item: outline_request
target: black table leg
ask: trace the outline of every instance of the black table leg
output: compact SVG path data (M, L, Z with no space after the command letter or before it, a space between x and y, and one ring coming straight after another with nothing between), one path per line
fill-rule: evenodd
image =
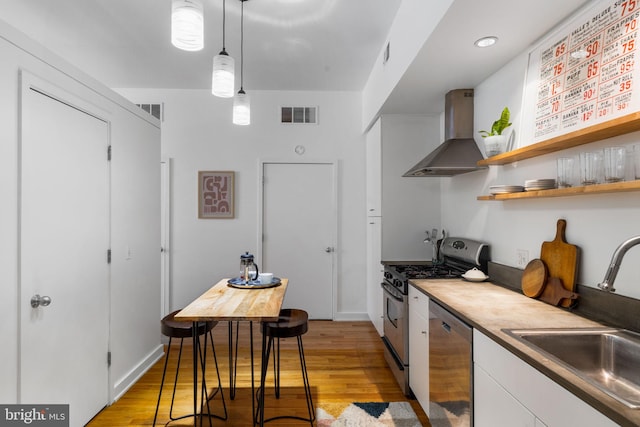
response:
M265 328L263 323L262 330L262 339L261 362L261 375L258 395L259 397L258 407L259 413L259 426L262 427L264 426L264 418L265 392L266 394L265 386L269 355L272 343L272 339L270 336L267 344L267 336Z
M198 353L199 349L198 330L198 322L193 322L192 328L193 348L193 405L194 427L198 426L197 425L197 403L198 381Z
M235 395L235 382L234 367L233 363L234 359L233 350L233 321L228 321L228 345L229 351L228 355L229 361L229 379L230 399L234 401Z
M254 369L254 356L253 333L253 321L250 321L250 336L251 370L251 386L252 412L253 424L255 427L255 416L256 412L255 405L255 392Z

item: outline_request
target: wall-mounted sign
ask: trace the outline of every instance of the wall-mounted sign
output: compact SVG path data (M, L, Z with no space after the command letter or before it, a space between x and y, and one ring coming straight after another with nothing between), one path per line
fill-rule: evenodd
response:
M531 118L526 122L532 126L524 132L525 140L535 143L639 111L640 104L640 65L638 53L640 17L640 0L608 0L596 2L542 42L537 48L530 52L525 91L525 117Z

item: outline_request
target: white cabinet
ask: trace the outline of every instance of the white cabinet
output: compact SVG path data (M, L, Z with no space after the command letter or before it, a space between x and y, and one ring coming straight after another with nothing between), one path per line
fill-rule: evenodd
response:
M383 279L382 250L381 185L381 119L378 119L366 135L366 201L367 205L366 266L367 312L379 335L383 336L383 293L380 285Z
M368 316L381 337L383 334L383 295L381 285L383 278L383 266L381 263L381 217L367 217L367 266L366 282L367 288L367 308Z
M533 426L562 427L572 425L584 427L604 427L617 425L613 421L486 336L474 329L474 427L519 426Z
M379 118L371 128L367 134L366 139L366 200L367 216L381 216L381 196L382 182L381 157L382 153L381 149L382 145L381 132L381 119Z
M535 427L535 416L525 407L519 402L488 374L483 368L476 364L474 367L474 425L478 427L482 426L501 427L509 427L518 426Z
M414 286L409 286L409 385L415 396L418 401L427 415L429 414L429 312L428 310L429 299L426 295L418 290Z

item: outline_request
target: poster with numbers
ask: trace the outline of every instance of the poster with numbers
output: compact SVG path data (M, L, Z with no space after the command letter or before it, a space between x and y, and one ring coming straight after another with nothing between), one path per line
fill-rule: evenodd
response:
M640 0L604 0L594 2L583 11L530 52L525 91L525 117L532 118L522 123L532 128L522 130L527 142L536 143L633 113L640 109L640 64L637 60L639 47L638 32L640 24Z

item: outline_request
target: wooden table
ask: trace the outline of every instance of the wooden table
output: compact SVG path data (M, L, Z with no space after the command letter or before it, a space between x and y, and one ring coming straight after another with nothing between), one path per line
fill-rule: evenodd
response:
M289 280L283 277L279 286L257 289L240 289L228 286L228 279L221 280L182 310L175 317L176 321L190 321L194 323L193 328L194 404L194 426L196 425L197 415L198 363L199 340L197 334L197 323L204 321L229 321L229 359L230 387L233 399L235 386L231 384L234 377L232 361L232 321L250 321L250 339L252 391L252 414L255 414L255 399L253 349L253 321L274 321L278 319Z

